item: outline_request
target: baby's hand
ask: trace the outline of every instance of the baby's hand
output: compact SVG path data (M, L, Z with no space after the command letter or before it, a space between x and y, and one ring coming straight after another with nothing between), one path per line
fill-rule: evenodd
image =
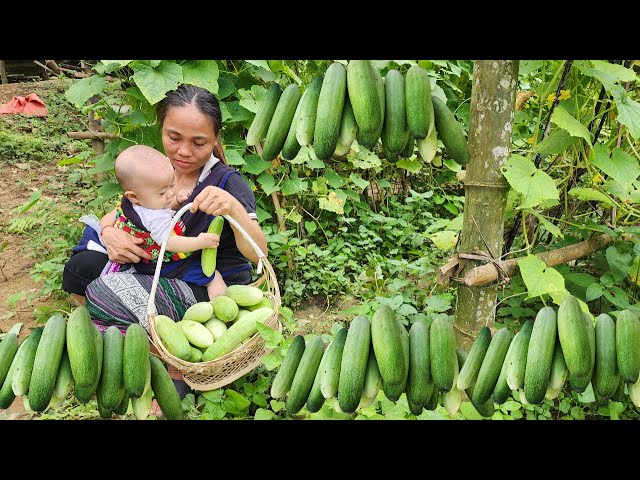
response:
M205 232L199 234L197 238L201 243L201 248L218 248L220 241L220 236L216 234L210 233L203 233Z
M176 201L180 204L184 203L192 192L191 190L187 189L183 189L176 192Z

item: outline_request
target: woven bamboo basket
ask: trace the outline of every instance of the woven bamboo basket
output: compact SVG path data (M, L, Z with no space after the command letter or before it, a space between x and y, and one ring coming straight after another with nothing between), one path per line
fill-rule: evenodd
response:
M157 356L180 371L185 381L192 389L200 391L210 391L226 385L259 366L263 356L271 352L266 346L264 340L259 333L254 334L248 341L240 345L233 351L211 361L194 363L183 360L171 354L164 346L160 340L155 324L157 313L154 300L162 262L158 262L154 275L147 308L147 325L143 325L149 333L153 344L157 350ZM264 293L274 304L274 311L264 323L271 328L282 332L282 325L279 319L279 310L281 303L280 291L275 274L271 265L264 254L251 238L231 216L224 215L225 219L236 228L251 245L259 258L257 269L258 275L264 270L263 276L250 285L260 287ZM191 202L181 208L175 215L169 228L170 232L179 219L190 207ZM161 246L159 258L163 258L166 246L166 240Z

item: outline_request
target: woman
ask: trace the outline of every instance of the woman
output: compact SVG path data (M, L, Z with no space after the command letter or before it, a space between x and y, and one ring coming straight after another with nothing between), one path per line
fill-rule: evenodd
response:
M266 238L257 221L255 195L239 173L227 165L220 141L222 122L220 107L214 95L202 88L184 84L169 93L158 105L158 120L161 126L162 140L165 153L175 168L175 182L176 200L172 207L177 210L184 204L192 202L191 209L180 217L186 226L186 236L196 236L207 229L213 215L229 215L243 228L266 255L267 251ZM73 294L80 303L85 303L95 323L103 328L114 324L124 329L134 321L146 326L146 310L155 267L153 263L144 263L151 258L140 245L141 240L117 228L111 228L115 214L115 209L99 221L99 234L90 242L93 229L87 227L83 238L66 265L63 274L63 289ZM202 275L200 264L201 252L199 251L178 262L173 263L163 269L154 300L158 314L164 314L177 321L193 303L209 300L206 287L190 283L188 279ZM250 262L257 263L258 257L254 249L238 230L225 221L218 250L216 267L227 285L252 283ZM132 270L99 276L108 260L135 264L135 273ZM100 252L100 242L105 247L107 254ZM174 279L179 273L185 280Z

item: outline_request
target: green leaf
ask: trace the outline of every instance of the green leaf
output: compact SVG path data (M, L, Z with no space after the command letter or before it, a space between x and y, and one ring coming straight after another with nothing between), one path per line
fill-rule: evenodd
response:
M331 211L341 215L344 213L344 201L337 196L336 192L330 191L327 197L322 197L318 198L319 206L321 209Z
M535 216L539 221L541 227L550 232L553 236L557 237L564 238L562 233L558 226L555 225L545 218L533 210L528 210L527 212Z
M369 186L369 181L368 181L364 179L359 175L353 172L352 172L349 177L349 178L360 191L361 192L367 187Z
M278 72L282 71L284 67L284 61L282 60L267 60L267 64L270 70L277 73Z
M586 75L591 76L599 80L608 91L610 91L617 87L614 83L622 81L634 81L636 77L633 71L621 65L606 62L597 60L589 60L591 61L579 62L574 63L582 73Z
M77 81L71 85L65 93L65 98L77 108L80 109L92 96L97 95L105 91L107 87L107 82L105 77L93 75L91 77L85 78Z
M518 75L527 75L540 69L543 64L543 60L519 60L519 68Z
M275 178L270 174L265 171L260 174L260 175L257 179L258 183L260 183L262 189L266 195L270 195L274 192L279 191L280 189L276 182Z
M285 402L280 401L272 399L269 403L271 407L271 408L274 412L278 412L285 408Z
M590 383L587 387L584 392L578 394L578 400L583 403L590 403L595 402L595 396L593 390L592 383Z
M534 255L530 255L519 260L518 263L521 275L528 291L528 298L531 298L554 292L560 292L565 290L564 279L561 274L551 267L547 267L541 259Z
M218 93L217 95L220 101L221 100L226 98L236 91L235 83L232 76L223 74L218 80Z
M133 77L136 85L151 105L154 105L164 98L167 92L176 89L183 80L183 76L182 67L174 62L164 60L155 68L146 63L142 63L136 66Z
M339 188L345 185L346 181L332 169L325 169L324 175L327 179L329 187L330 186L333 188Z
M609 406L608 404L609 409L610 419L613 420L619 420L620 418L620 414L623 413L626 407L623 403L609 400Z
M470 401L465 401L460 404L460 411L465 418L469 420L482 420L483 418L477 411Z
M508 400L504 404L503 403L501 408L503 408L509 412L516 411L520 409L522 407L520 403L512 400Z
M226 105L227 109L233 122L240 123L253 119L254 115L247 109L241 105L241 102L237 101L227 102Z
M419 173L422 168L422 163L416 158L411 159L401 159L396 162L396 166L404 169L412 173Z
M545 155L551 155L560 154L576 142L576 138L571 136L568 131L558 128L553 130L549 136L533 147L533 152Z
M640 104L628 96L622 87L616 86L612 91L612 95L615 100L618 113L618 121L629 129L629 132L634 139L638 139L640 136Z
M322 196L328 195L327 180L324 176L321 176L316 178L316 179L312 181L312 190L315 195Z
M360 150L356 152L353 148L347 155L347 159L357 168L364 169L369 169L381 166L381 160L377 155L370 151L365 148L360 148Z
M241 106L245 109L255 114L257 112L262 98L266 92L265 88L259 85L252 85L250 89L238 89L238 96L240 97L239 104Z
M311 235L317 230L317 226L315 222L313 221L305 221L304 223L305 229L307 232L307 233Z
M298 177L298 173L295 171L293 171L289 179L284 182L281 192L285 195L292 195L300 193L305 191L308 189L308 185L307 181L302 179Z
M594 300L602 296L604 288L601 284L597 283L593 283L587 287L585 297L587 302Z
M432 312L444 312L450 309L452 305L451 304L451 300L447 300L444 295L433 295L428 297L426 303L426 310Z
M184 83L191 84L205 89L214 94L218 95L218 81L219 71L217 63L215 60L189 60L181 65Z
M263 323L257 322L256 325L259 333L265 340L265 344L267 348L272 349L276 348L283 338L281 333L277 330L271 328Z
M269 64L267 60L245 60L246 62L256 66L264 68L268 70L270 69Z
M611 158L609 158L608 149L603 145L596 145L593 150L593 156L592 163L606 174L624 186L627 190L631 189L633 181L640 175L640 166L636 159L619 148L614 149Z
M282 358L277 355L272 353L265 355L261 358L261 362L266 368L266 369L270 371L275 369L281 365Z
M306 160L307 165L312 169L320 169L325 167L325 165L323 161L315 157L315 154L314 154L312 149L308 149L309 154Z
M254 175L258 175L268 168L271 167L271 163L267 162L263 160L257 155L251 155L245 156L245 165L243 169L246 172Z
M245 161L241 151L233 149L226 149L224 153L228 164L234 166L238 166L245 165Z
M621 309L625 309L630 307L629 297L627 293L619 287L614 285L607 290L604 290L603 295L608 300L613 304Z
M453 231L444 230L446 231L440 231L433 234L429 237L433 242L436 247L440 250L448 250L454 247L458 240L458 232Z
M254 420L270 420L274 418L275 414L270 410L269 410L262 408L258 408L255 413L254 416Z
M616 281L620 281L627 277L631 267L632 255L628 253L622 253L614 246L609 246L606 250L606 257L611 273Z
M215 403L220 402L222 399L223 392L222 389L214 389L216 390L202 392L202 395L207 401Z
M583 138L591 145L591 135L588 129L561 106L557 106L552 115L552 122L562 129L566 130L571 136Z
M550 206L558 203L559 195L557 188L552 178L547 174L541 170L537 169L531 161L519 155L511 155L510 160L503 166L503 173L512 188L523 196L520 208L530 208L541 204L545 206Z
M19 208L18 213L19 214L21 214L27 211L35 205L41 197L42 195L42 190L39 189L34 192L30 195L29 200Z
M581 188L577 187L572 189L567 193L573 197L583 201L590 201L592 200L601 202L609 206L614 206L614 204L608 196L603 193L592 188Z

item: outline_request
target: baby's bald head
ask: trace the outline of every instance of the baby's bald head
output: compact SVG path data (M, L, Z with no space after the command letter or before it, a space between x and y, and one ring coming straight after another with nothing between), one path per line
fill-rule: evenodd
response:
M169 170L173 171L173 167L169 159L159 151L151 147L144 145L134 145L123 150L117 157L115 161L115 175L117 180L125 191L135 191L137 186L153 182L158 175Z

